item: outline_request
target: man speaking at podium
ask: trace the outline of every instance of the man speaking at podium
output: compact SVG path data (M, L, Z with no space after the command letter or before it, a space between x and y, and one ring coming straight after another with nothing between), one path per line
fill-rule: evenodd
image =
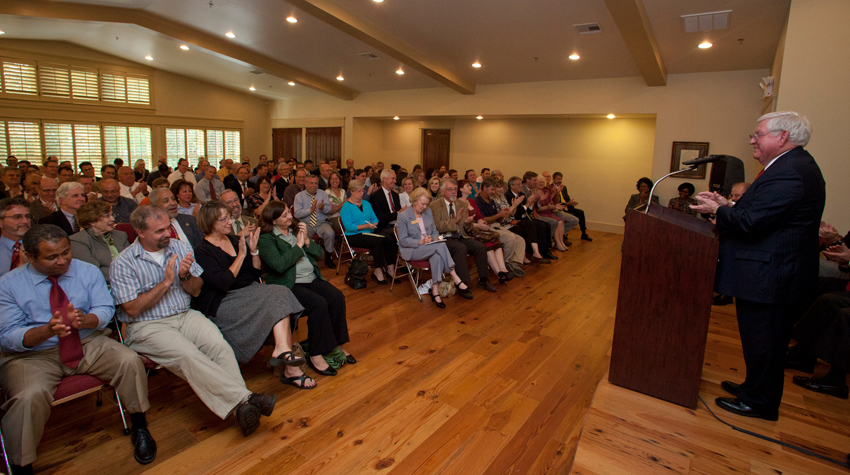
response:
M719 293L735 297L739 329L747 371L745 381L739 385L725 380L721 386L735 398L717 398L716 402L721 408L739 415L776 421L783 391L784 360L792 328L808 293L813 292L818 273L818 230L825 202L825 184L820 170L814 159L804 148L812 134L809 120L793 112L776 112L761 116L749 143L754 147L754 157L765 168L735 205L716 193L702 192L695 197L700 204L692 206L696 211L715 214L720 243L715 289Z

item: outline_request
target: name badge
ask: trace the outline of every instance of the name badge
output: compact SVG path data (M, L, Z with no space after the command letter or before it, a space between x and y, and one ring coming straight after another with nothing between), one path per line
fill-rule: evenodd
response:
M410 223L413 224L418 224L419 222L418 218L417 220L414 220Z

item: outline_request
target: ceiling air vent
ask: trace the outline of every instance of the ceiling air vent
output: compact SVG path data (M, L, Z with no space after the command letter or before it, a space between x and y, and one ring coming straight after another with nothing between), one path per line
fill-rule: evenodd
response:
M580 24L572 25L577 29L580 34L584 34L601 33L602 30L598 23L595 22L593 23Z
M381 58L377 55L373 53L369 52L365 53L361 53L357 55L364 59L371 60L379 59Z
M252 73L250 74L260 75L264 74L264 72L259 70L252 70L248 72Z
M688 33L703 31L719 30L728 28L730 18L731 10L712 12L686 15L682 15L684 31Z

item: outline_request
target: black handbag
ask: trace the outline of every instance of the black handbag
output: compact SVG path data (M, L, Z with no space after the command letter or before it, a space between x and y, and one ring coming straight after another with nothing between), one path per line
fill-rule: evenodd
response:
M365 277L368 271L368 265L360 259L354 259L349 264L349 268L344 279L345 283L355 290L366 288L367 284Z

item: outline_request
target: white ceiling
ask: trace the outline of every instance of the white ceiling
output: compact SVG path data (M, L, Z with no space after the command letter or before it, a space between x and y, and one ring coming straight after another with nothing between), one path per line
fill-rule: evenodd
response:
M100 21L82 21L61 12L76 3L138 9L186 25L186 29L224 39L224 33L232 31L237 37L229 41L290 67L358 92L437 87L445 85L320 19L311 16L284 0L98 0L56 1L31 0L58 12L53 18L0 14L0 29L7 33L0 38L66 41L149 66L243 91L254 85L257 93L272 100L323 94L304 85L287 86L288 77L279 73L255 75L249 72L259 68L235 54L217 52L188 43L190 52L177 48L187 42L138 25ZM379 4L369 0L325 0L353 17L371 25L428 61L473 85L640 76L639 70L604 0L386 0ZM772 64L783 22L791 0L642 0L664 65L669 74L768 68ZM728 30L685 34L680 15L732 9ZM579 35L572 24L598 22L603 33ZM695 47L706 39L715 47L704 51ZM369 61L357 55L370 52L381 58ZM284 18L293 14L299 22L290 25ZM577 62L566 58L573 52L582 56ZM480 70L470 67L475 60L482 63ZM406 72L402 77L394 72L400 67ZM334 79L341 74L346 78L341 84ZM150 53L154 61L142 59Z

